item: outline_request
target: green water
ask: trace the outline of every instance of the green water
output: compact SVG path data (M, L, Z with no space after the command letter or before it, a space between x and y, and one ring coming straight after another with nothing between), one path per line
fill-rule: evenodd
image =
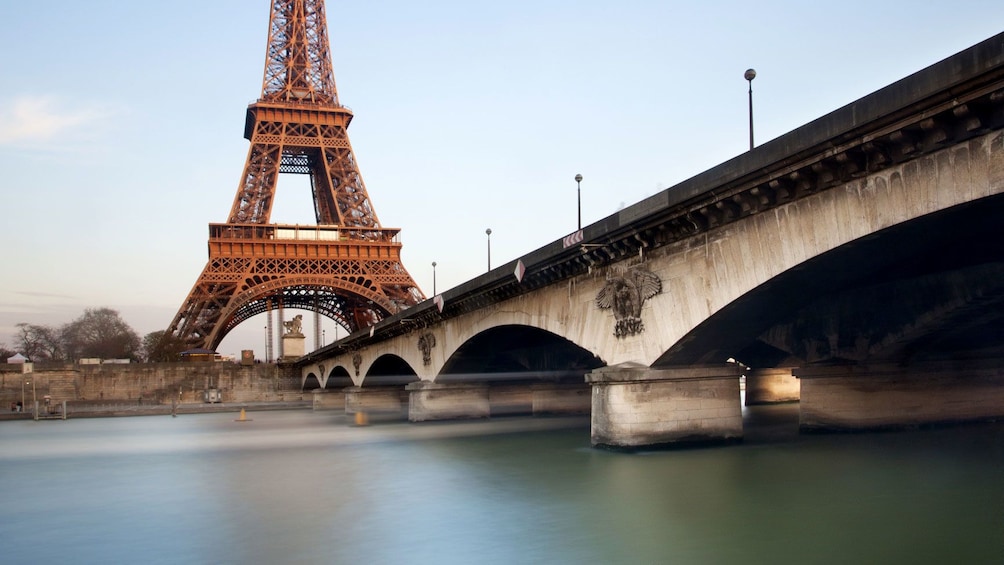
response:
M797 405L747 410L747 441L735 446L626 454L591 449L587 418L503 419L480 422L419 424L381 423L358 429L342 414L303 411L250 413L251 422L235 423L233 414L0 423L0 558L1 562L58 561L72 563L485 563L1002 563L1004 554L1004 424L892 433L819 436L795 434Z

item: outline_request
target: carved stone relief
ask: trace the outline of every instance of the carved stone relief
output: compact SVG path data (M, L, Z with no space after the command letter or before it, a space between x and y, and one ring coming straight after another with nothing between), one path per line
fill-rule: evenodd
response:
M616 320L614 335L619 338L635 335L645 330L640 315L645 300L661 292L662 288L661 279L645 267L637 266L629 269L620 276L608 277L605 285L596 296L596 306L601 309L612 309Z
M435 347L436 343L435 336L431 333L425 333L419 337L417 345L419 350L422 352L423 360L423 364L428 367L431 363L431 350Z

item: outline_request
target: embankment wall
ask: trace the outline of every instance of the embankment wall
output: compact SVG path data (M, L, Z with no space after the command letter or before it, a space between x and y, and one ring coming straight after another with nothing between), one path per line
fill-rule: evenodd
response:
M304 400L298 372L288 366L271 364L240 365L227 362L207 362L203 363L174 363L34 366L34 372L26 374L12 371L0 371L0 407L10 410L12 404L22 400L22 393L26 406L31 404L33 396L41 402L48 395L52 404L59 404L65 401L72 403L127 401L143 404L201 403L206 389L219 389L223 403L260 402L287 402Z

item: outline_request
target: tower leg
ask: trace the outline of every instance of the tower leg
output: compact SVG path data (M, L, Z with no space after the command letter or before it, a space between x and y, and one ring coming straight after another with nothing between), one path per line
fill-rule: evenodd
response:
M266 363L271 362L273 358L273 326L272 303L271 299L267 300L266 321Z
M284 333L282 328L283 328L285 320L284 311L284 306L281 297L278 302L278 316L280 336ZM285 355L284 340L279 339L277 356L275 357L276 361L282 360Z
M321 317L317 298L315 295L314 300L314 350L318 349L322 346L321 339Z

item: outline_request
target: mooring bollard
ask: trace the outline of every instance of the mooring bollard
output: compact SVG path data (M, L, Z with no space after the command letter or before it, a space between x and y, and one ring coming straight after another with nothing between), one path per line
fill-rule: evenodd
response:
M355 412L355 426L368 426L368 415L364 412Z

